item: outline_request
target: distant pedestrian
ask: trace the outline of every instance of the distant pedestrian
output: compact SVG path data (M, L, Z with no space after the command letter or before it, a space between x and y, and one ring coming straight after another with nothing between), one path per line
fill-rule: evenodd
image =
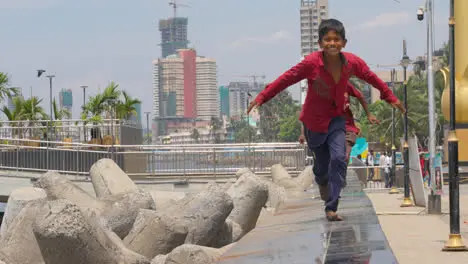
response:
M367 180L369 181L373 180L375 171L374 170L373 166L375 165L374 162L374 154L373 150L370 150L367 156L366 161L366 166L368 166L371 168L368 168L368 176Z

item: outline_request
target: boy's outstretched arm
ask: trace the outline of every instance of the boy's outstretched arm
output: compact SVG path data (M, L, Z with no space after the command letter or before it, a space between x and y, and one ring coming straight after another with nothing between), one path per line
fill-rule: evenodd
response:
M274 81L265 87L265 89L260 93L257 96L250 104L247 111L247 114L251 112L255 108L267 102L279 93L288 87L306 78L308 74L312 72L314 66L312 61L307 57L299 63L284 73Z
M364 81L368 83L374 87L379 90L381 95L380 98L390 104L394 107L398 109L403 113L407 111L403 106L400 101L393 93L388 87L385 82L382 81L375 73L371 71L367 64L360 58L354 55L355 64L354 71L355 76Z
M359 97L357 98L361 105L365 111L369 122L372 124L379 124L380 122L372 113L371 114L368 108L368 105L366 101L363 97Z
M366 101L361 92L357 89L351 84L349 82L348 86L347 91L349 95L354 97L358 100L365 111L368 119L371 124L379 124L380 122L375 116L371 114L368 108L368 105Z

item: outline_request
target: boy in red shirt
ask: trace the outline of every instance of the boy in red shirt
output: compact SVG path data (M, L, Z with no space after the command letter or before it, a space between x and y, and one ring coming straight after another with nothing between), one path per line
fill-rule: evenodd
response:
M247 113L265 103L286 88L302 80L307 78L309 88L300 117L306 128L308 147L313 151L315 158L314 168L315 180L319 187L322 199L326 200L325 205L326 218L330 221L339 221L343 220L337 214L339 199L347 167L346 160L345 133L345 120L343 116L346 109L346 102L345 95L349 78L355 76L365 81L379 90L383 100L404 112L404 108L385 83L372 72L363 60L354 54L340 51L346 46L345 28L340 21L334 19L322 20L319 29L319 44L322 50L308 55L305 59L282 75L264 89L248 107Z

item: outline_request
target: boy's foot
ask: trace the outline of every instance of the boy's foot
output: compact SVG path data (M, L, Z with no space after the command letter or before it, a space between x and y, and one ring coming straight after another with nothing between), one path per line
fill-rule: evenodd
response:
M326 213L326 217L328 221L332 222L337 221L343 221L343 219L339 216L338 216L336 212L331 211L327 211Z
M319 185L319 189L320 195L322 200L326 202L328 200L329 194L328 184L323 184L325 185Z

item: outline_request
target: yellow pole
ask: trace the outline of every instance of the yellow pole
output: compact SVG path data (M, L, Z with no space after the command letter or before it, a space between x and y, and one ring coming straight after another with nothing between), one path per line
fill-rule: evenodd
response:
M468 123L468 43L468 14L468 0L454 0L454 11L456 24L455 29L455 50L456 58L455 62L456 96L456 123ZM441 103L443 114L446 120L450 120L449 79L449 72L447 68L441 70L443 71L445 82L445 88L443 92ZM463 148L461 145L461 151Z

